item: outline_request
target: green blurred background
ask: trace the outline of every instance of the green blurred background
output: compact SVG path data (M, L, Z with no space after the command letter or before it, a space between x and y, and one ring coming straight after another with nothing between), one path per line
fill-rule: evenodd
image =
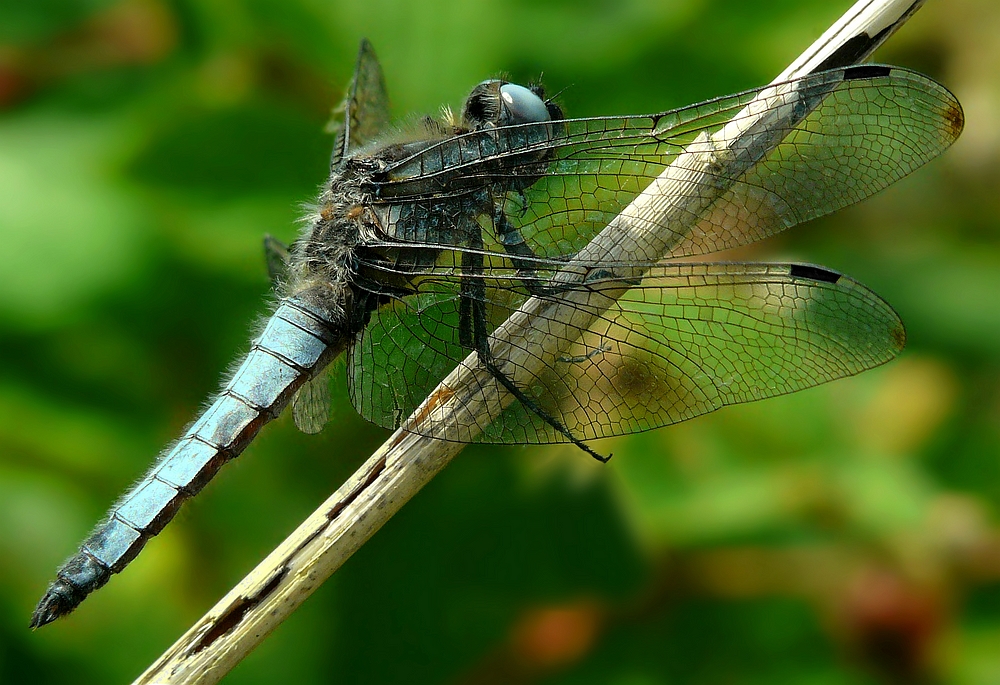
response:
M294 238L300 208L324 179L332 141L321 132L350 75L360 37L370 37L382 60L396 115L435 113L442 103L458 107L471 85L503 71L522 83L541 74L572 116L656 111L769 82L850 5L819 0L436 1L368 0L10 0L0 3L0 665L0 683L123 683L133 679L351 473L387 436L353 413L338 369L334 420L320 436L302 436L283 415L130 566L68 618L32 634L27 619L54 571L117 497L194 415L246 341L269 293L260 237ZM544 683L685 684L1000 683L1000 6L993 0L931 0L875 57L924 71L950 86L966 107L968 129L947 155L870 201L753 247L747 257L812 261L849 273L891 301L908 325L909 345L900 359L878 370L794 395L726 410L671 428L596 444L618 456L604 467L569 446L470 447L230 676L226 683Z

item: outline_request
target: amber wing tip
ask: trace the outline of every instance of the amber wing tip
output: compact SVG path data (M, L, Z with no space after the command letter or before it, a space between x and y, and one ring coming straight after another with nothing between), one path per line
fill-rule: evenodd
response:
M946 113L946 118L948 123L951 136L953 140L957 139L965 127L965 114L960 104L956 100Z

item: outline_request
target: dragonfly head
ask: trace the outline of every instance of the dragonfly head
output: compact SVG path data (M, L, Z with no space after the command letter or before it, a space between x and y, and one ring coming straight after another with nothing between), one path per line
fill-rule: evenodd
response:
M462 114L463 122L472 130L512 125L544 122L564 118L561 109L553 103L544 99L544 92L540 85L525 87L498 79L491 79L482 82L473 89L465 103Z

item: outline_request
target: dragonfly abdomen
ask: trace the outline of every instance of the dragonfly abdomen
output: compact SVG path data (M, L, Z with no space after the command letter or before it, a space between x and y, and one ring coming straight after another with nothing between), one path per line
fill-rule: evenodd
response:
M283 300L222 392L138 484L123 497L81 547L80 551L63 565L33 615L32 627L39 627L73 610L89 593L105 584L113 573L119 573L173 517L181 504L202 489L224 463L239 455L265 423L278 416L300 385L324 368L343 349L345 334L297 297Z

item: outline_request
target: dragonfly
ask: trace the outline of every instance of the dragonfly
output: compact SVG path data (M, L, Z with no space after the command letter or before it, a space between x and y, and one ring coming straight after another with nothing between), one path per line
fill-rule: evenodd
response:
M325 367L345 354L350 399L360 415L373 423L446 440L495 443L571 443L604 462L588 442L676 423L727 406L792 392L884 364L898 354L906 341L903 323L889 304L859 282L824 267L807 264L699 262L701 256L750 243L862 200L902 178L944 151L960 135L964 120L960 103L943 85L905 68L869 65L822 69L788 82L764 105L770 110L800 107L779 132L777 145L762 145L755 136L726 137L726 124L759 98L767 86L652 115L569 119L542 87L489 78L473 88L462 109L397 129L390 125L384 76L371 45L364 40L343 105L328 179L305 218L300 237L289 246L266 237L267 266L280 296L270 317L224 388L139 482L120 499L78 550L60 569L31 617L34 628L67 614L128 564L190 498L290 404L298 427L318 433L330 413ZM682 165L686 148L711 137L722 153L745 162L710 166L704 183L692 185L685 200L706 210L687 222L662 221L649 227L666 236L667 254L587 261L584 247L670 165ZM434 387L460 364L476 365L510 397L508 403L470 426L408 419ZM531 298L550 299L618 292L580 321L539 321L561 352L546 344L496 352L493 332ZM521 373L528 357L539 372Z

